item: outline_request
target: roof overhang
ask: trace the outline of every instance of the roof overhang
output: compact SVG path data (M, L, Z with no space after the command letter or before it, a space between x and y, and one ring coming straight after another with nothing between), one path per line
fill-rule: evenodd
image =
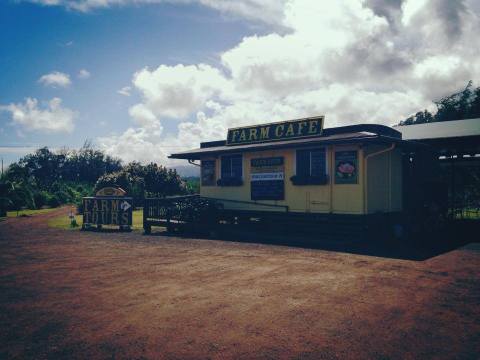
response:
M251 144L234 146L230 145L207 147L195 149L170 155L169 158L177 159L198 160L207 157L214 157L226 154L262 151L291 148L309 147L318 145L351 144L390 144L394 143L398 146L412 148L424 145L420 143L411 141L405 141L400 138L375 134L368 132L355 132L353 133L345 133L313 138L280 141L264 143Z

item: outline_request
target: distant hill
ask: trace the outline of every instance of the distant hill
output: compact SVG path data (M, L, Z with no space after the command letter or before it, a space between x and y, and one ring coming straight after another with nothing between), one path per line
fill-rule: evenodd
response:
M192 165L181 165L177 166L173 166L169 168L176 169L177 173L182 177L199 177L200 175L200 167Z

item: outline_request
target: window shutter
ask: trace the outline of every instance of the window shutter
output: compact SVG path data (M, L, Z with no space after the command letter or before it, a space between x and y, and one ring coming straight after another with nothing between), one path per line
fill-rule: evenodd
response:
M325 149L314 149L316 150L311 150L311 176L322 176L326 174L326 156Z
M226 156L225 156L221 158L221 178L227 178L231 176L231 161L230 157Z
M240 155L236 155L231 157L231 176L237 178L242 178L242 156Z
M308 150L297 150L296 155L296 175L302 177L308 177L310 174L310 151Z
M243 173L242 168L243 168L242 163L242 155L235 155L231 156L223 156L221 159L221 178L242 178Z

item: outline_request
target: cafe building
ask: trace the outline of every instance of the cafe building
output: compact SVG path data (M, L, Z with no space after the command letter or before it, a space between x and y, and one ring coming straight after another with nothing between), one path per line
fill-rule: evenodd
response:
M226 213L236 214L238 219L266 219L271 217L278 223L299 223L314 227L321 223L357 224L362 227L366 218L380 215L394 222L404 209L403 198L403 167L408 160L405 155L413 153L420 145L412 141L404 141L399 131L383 125L365 124L328 128L324 128L324 116L315 117L228 129L227 140L200 143L200 148L173 154L169 157L176 159L184 159L201 166L200 196L218 201Z

